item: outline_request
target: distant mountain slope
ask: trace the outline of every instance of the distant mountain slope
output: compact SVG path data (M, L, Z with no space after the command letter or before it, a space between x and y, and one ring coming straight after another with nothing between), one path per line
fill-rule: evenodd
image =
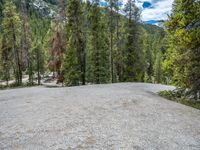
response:
M162 33L163 31L164 33L164 29L158 26L154 25L146 24L145 23L140 25L150 34L156 34L158 32Z
M42 16L43 17L48 17L52 18L56 15L58 10L58 6L59 0L25 0L26 6L29 12L30 13L35 12ZM141 25L147 32L151 34L155 34L158 31L162 32L163 30L162 28L157 26L143 23ZM6 0L0 0L0 18L2 18L2 14L3 4L4 4ZM22 2L22 0L13 0L18 8L20 9Z
M55 16L57 11L57 8L58 0L24 0L25 4L25 5L27 8L29 12L30 13L34 11L44 17L44 16L51 17ZM13 0L13 1L16 5L18 9L21 9L22 3L23 3L22 0ZM0 0L0 18L2 18L2 14L3 6L6 1L7 0Z
M39 12L42 16L46 16L51 17L55 16L57 11L57 1L55 0L33 0L30 2L30 6L34 8L35 10L39 11Z

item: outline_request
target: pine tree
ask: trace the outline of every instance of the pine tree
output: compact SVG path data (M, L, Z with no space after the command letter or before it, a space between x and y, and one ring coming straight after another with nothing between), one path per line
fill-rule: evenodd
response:
M50 49L49 50L50 60L49 64L49 68L54 72L56 72L57 78L57 82L58 84L60 77L61 79L62 73L63 75L61 68L63 61L63 57L65 49L66 43L63 33L63 27L61 22L60 24L57 22L51 27L52 29L53 34L50 40L49 44L52 45Z
M50 30L49 32L51 33L49 42L46 44L50 45L49 50L49 56L50 54L49 62L48 67L49 65L49 69L55 73L56 72L57 83L63 83L63 71L61 68L63 65L63 57L66 47L66 36L64 33L66 22L66 18L65 11L66 1L64 0L60 0L59 5L59 15L52 21L52 25L50 26Z
M126 19L125 17L120 15L121 14L117 14L119 15L117 21L118 19L117 27L116 25L116 30L115 35L116 33L115 39L116 45L115 43L114 52L114 64L116 72L117 80L115 81L123 82L124 80L124 68L125 70L124 66L125 51L126 35L125 31L126 29L124 28L126 23Z
M165 35L163 31L164 30L160 30L156 31L156 32L154 36L151 36L151 51L150 49L152 56L152 61L153 66L152 66L154 79L153 82L160 83L162 83L164 78L163 73L163 68L162 70L163 64L162 66L163 58L163 54L164 54L166 50L166 46L164 40L165 42ZM166 75L165 77L165 82L168 77Z
M79 67L77 68L76 63L68 62L68 58L66 61L65 59L65 64L68 63L73 63L71 64L76 66L74 66L68 65L64 66L65 72L66 73L65 77L70 77L64 80L70 82L66 82L66 84L71 83L79 83L80 80L83 86L84 85L85 85L86 64L86 54L85 49L86 45L85 41L85 35L83 32L84 19L83 14L82 5L80 0L70 0L68 1L67 10L67 19L68 17L67 29L68 43L70 38L70 42L74 42L72 43L70 43L67 48L67 51L71 51L73 50L76 52L67 52L66 55L68 55L72 54L72 56L66 56L66 58L73 57L74 61L76 60L78 61L78 65ZM77 69L78 69L77 72L78 75L80 71L80 75L79 81L78 81L74 82L75 81L70 81L72 79L68 74L68 72L74 72L74 69Z
M144 68L143 63L143 51L140 47L140 38L138 25L139 17L140 17L139 10L135 5L135 1L131 0L129 0L125 6L125 9L124 9L127 19L127 21L125 25L126 38L125 52L124 61L124 81L142 81Z
M168 33L168 39L170 43L170 46L168 52L170 51L176 56L172 58L168 57L165 63L165 68L167 68L167 64L173 66L173 70L171 70L171 74L173 78L174 83L183 88L187 88L191 89L191 93L193 93L197 99L197 93L199 93L200 91L200 84L199 77L200 79L200 74L199 70L200 70L199 60L200 56L199 49L200 42L198 37L200 36L199 21L199 12L200 6L199 1L188 0L186 1L181 0L177 0L174 2L172 15L170 16L169 20L166 24L166 26Z
M45 70L45 54L43 46L41 42L38 43L38 42L34 44L34 48L33 46L31 52L32 57L33 61L32 59L33 67L33 71L35 71L37 75L37 81L39 86L41 83L41 74L43 74Z
M21 3L21 11L22 28L21 44L22 56L22 60L23 70L28 71L29 79L29 84L32 85L33 85L33 75L31 65L32 62L31 61L30 55L31 43L31 33L29 24L28 19L28 15L27 17L28 12L27 7L27 1L25 0L22 2Z
M4 16L2 26L4 30L4 35L6 36L6 40L10 46L11 44L12 46L12 56L14 60L14 69L16 81L18 85L21 85L22 83L22 71L21 52L19 48L19 41L21 33L21 21L18 13L15 6L11 0L8 0L5 4L4 6L3 15Z
M72 37L70 37L68 41L68 45L66 53L64 57L64 61L63 68L62 68L64 71L64 81L65 85L70 86L79 85L80 83L80 77L81 73L77 55L76 46L74 45L75 41L72 41L75 39Z
M107 0L108 2L107 10L108 12L108 22L109 36L110 52L110 70L111 78L111 82L114 83L116 79L115 78L115 74L114 67L115 69L114 62L114 44L115 46L114 39L114 35L116 28L117 18L118 20L116 13L117 15L116 11L117 13L119 9L118 2L118 0Z
M6 40L5 36L4 34L1 40L0 47L0 65L2 68L0 70L2 74L2 79L5 79L6 81L7 86L8 86L8 82L10 79L11 74L10 71L11 73L12 59L12 50L11 46L9 46L7 41Z
M145 31L144 32L143 41L143 45L145 57L146 69L146 77L145 82L152 82L153 71L153 67L154 63L153 58L152 41L151 42L152 36L150 35Z
M115 44L114 45L113 59L114 65L114 71L115 75L114 77L116 81L120 81L121 83L123 76L122 78L123 72L123 57L124 43L124 39L125 39L123 26L124 22L124 18L119 12L120 8L118 5L116 12L116 24L115 28L116 28L115 32L114 41ZM119 1L117 1L117 4L119 4Z
M34 14L31 18L30 22L31 36L32 43L30 53L30 63L31 61L30 67L30 71L32 74L36 73L37 75L37 80L39 86L41 83L41 75L46 71L47 65L47 51L48 47L46 46L47 34L50 24L50 23L49 19L42 19L37 16L37 14Z
M103 19L103 15L101 14L101 10L99 6L99 2L98 0L94 0L93 2L93 6L91 7L90 16L89 14L90 26L91 30L90 31L90 35L88 43L89 47L87 48L89 49L88 54L87 67L88 81L91 82L98 84L101 83L105 83L108 81L109 77L109 59L108 46L107 42L108 40L105 35L105 28L106 30L103 20L105 17Z
M156 60L154 66L154 74L155 82L157 83L161 83L162 79L162 53L163 52L159 51L156 56Z

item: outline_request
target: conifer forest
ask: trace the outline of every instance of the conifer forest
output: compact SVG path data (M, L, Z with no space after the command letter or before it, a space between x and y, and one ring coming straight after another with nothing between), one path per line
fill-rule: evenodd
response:
M0 150L200 150L200 0L0 0Z
M5 86L40 85L44 79L50 80L54 79L59 84L60 82L64 86L73 86L89 84L98 84L124 82L137 82L158 83L174 85L192 95L197 99L200 91L200 4L199 0L176 0L173 2L172 11L168 16L168 20L161 22L159 26L147 24L142 21L139 8L135 4L135 0L128 0L126 4L122 7L119 0L110 0L106 1L106 5L102 6L100 0L83 1L77 0L46 0L42 1L24 0L0 0L0 80L6 82ZM23 80L24 76L29 77L24 84ZM15 81L9 85L10 80Z

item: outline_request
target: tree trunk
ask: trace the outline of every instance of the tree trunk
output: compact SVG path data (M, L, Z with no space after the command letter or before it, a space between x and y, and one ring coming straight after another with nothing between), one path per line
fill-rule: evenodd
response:
M22 73L20 61L19 51L17 49L16 42L16 38L14 26L12 23L13 36L12 34L13 38L13 49L15 57L15 59L17 67L17 72L16 70L17 74L17 84L20 85L22 84Z
M111 3L111 7L110 10L111 8L110 13L110 67L111 71L110 69L111 73L111 82L114 83L114 73L113 58L113 5L112 7L113 3L112 5L112 0L111 0L110 5Z
M38 85L42 84L41 83L40 74L40 63L39 50L37 50L37 71Z

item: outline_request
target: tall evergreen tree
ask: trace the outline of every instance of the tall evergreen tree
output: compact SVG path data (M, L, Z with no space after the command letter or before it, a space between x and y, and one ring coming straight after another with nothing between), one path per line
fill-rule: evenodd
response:
M157 83L161 83L162 79L162 53L163 52L159 51L156 56L156 60L154 66L154 72L155 82Z
M65 80L71 82L66 82L66 84L71 83L80 83L78 82L80 81L82 85L86 84L85 83L86 65L86 55L85 50L86 44L85 39L85 35L83 32L84 19L83 14L82 5L80 0L70 0L68 1L67 10L67 16L68 20L67 25L68 43L70 38L70 42L74 42L69 44L68 45L66 55L75 54L71 56L66 56L65 64L68 63L68 65L64 66L65 72ZM71 81L69 80L74 79L71 76L75 75L70 73L72 73L74 69L78 69L77 71L77 75L78 73L80 78L79 80L79 81ZM77 63L70 62L67 58L74 57L76 58L71 58L78 61L78 66L77 68L76 64L77 66ZM71 53L72 50L75 50L75 52Z
M99 0L95 0L93 1L93 5L91 8L90 15L89 13L90 27L91 27L90 32L89 42L88 43L89 45L88 50L89 48L88 55L88 59L87 71L89 76L88 77L89 82L92 82L98 84L107 82L109 78L109 61L108 44L107 40L108 41L107 37L104 35L106 34L105 31L106 29L104 23L105 23L103 19L104 19L102 13L101 15L101 10L99 6Z
M117 18L118 20L116 13L117 15L116 11L117 13L119 8L118 4L118 0L107 0L108 2L107 10L108 12L108 22L109 36L110 52L110 67L111 81L112 83L115 82L115 78L114 65L114 44L115 46L114 39L114 35L116 28Z
M143 45L145 57L146 68L146 72L144 73L146 73L145 82L152 82L153 70L154 61L153 60L153 56L152 41L152 36L150 35L145 31L142 32L144 32L143 41Z
M9 1L6 1L3 12L3 16L4 16L2 25L6 39L7 43L12 46L12 56L14 60L14 68L13 68L15 72L15 76L17 84L20 85L22 82L22 68L21 55L21 51L19 48L20 39L21 33L21 22L20 17L16 9L16 7L11 0L7 0Z
M79 85L80 83L80 77L81 73L78 61L77 53L76 48L77 47L73 44L75 43L74 38L73 39L70 35L70 38L68 40L67 50L64 57L64 62L63 66L64 74L64 79L65 85L70 86Z
M33 15L30 22L31 32L32 33L31 36L32 41L30 58L31 60L31 72L37 74L37 81L40 86L41 82L41 74L43 74L47 67L47 48L45 44L47 42L45 42L47 38L47 32L49 28L50 24L50 23L49 19L42 19L37 16L37 14Z
M191 93L193 93L197 98L197 93L200 92L200 80L199 82L200 75L200 71L199 73L200 67L199 60L200 56L199 49L200 41L198 37L200 37L199 15L200 3L199 1L189 0L186 1L182 0L175 0L173 7L172 15L170 16L169 20L166 24L166 26L168 33L168 39L170 43L168 53L168 55L170 50L173 55L171 58L168 56L165 62L165 68L170 68L166 66L170 64L173 68L173 70L171 70L171 75L174 82L176 84L181 87L191 89Z
M5 81L6 79L6 83L8 87L8 82L10 79L11 75L10 71L11 73L12 59L12 49L10 45L9 47L8 41L7 43L6 39L4 34L3 36L0 43L0 64L2 68L1 69L2 77Z
M43 74L45 69L45 54L43 46L41 42L39 40L39 42L34 44L34 48L33 46L31 52L32 55L33 71L35 71L37 75L37 82L39 86L41 83L41 74Z
M23 70L27 71L29 76L29 84L32 85L33 85L33 75L31 67L30 48L31 50L31 33L29 23L27 5L27 0L23 0L21 3L21 12L22 28L21 44L22 56L22 60Z
M118 81L122 82L123 76L122 78L123 74L123 55L125 39L124 28L123 28L125 17L121 15L119 11L120 11L119 1L117 1L118 6L116 12L116 24L115 28L116 28L115 32L114 41L114 53L113 51L114 59L113 57L114 65L114 70L115 76L114 76L116 81Z
M125 9L124 9L127 19L127 21L125 25L126 40L125 50L124 63L124 81L142 81L144 68L143 64L142 60L143 62L142 56L143 58L143 51L140 47L140 38L138 24L140 17L139 9L135 6L135 1L133 0L129 0L125 6Z

